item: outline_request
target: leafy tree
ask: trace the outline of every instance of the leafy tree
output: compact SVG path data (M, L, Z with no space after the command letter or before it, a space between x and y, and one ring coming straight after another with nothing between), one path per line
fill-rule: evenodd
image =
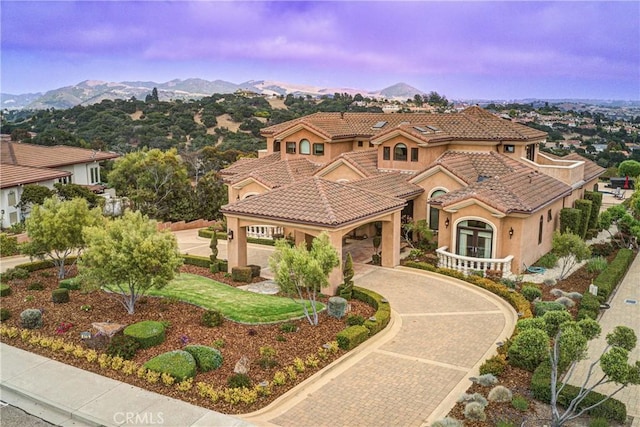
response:
M586 358L587 342L600 334L599 325L593 320L563 323L555 337L553 346L550 353L551 371L551 393L552 427L559 427L607 401L620 391L630 384L640 384L640 360L630 365L629 360L629 352L635 348L637 342L637 338L633 329L623 326L617 326L606 338L607 345L598 359L590 364L585 381L576 396L562 412L558 407L558 400L563 390L570 380L579 361ZM580 409L582 403L590 392L597 387L609 383L614 383L618 385L616 389L599 401ZM558 382L559 377L567 366L571 366L561 382ZM599 364L602 374L594 372L594 368ZM589 384L595 375L595 381Z
M83 233L87 243L87 248L79 264L79 274L89 289L105 289L122 303L128 314L134 314L136 302L151 288L162 288L172 280L182 264L182 261L174 235L167 231L158 231L156 222L150 220L139 212L126 212L124 216L110 221L103 227L87 227Z
M617 243L619 247L637 247L640 240L640 189L634 192L629 200L629 212L624 205L613 205L599 215L599 227L608 231L613 236L612 242ZM611 229L612 225L616 225L616 232L612 234Z
M336 250L330 244L328 234L323 233L314 239L310 251L304 243L292 248L285 239L281 239L276 242L275 251L269 261L270 268L274 273L274 277L283 292L303 306L305 315L310 324L314 326L318 324L317 301L317 293L328 284L328 275L339 263L339 256ZM311 306L311 313L308 311Z
M57 183L54 184L58 197L63 200L71 200L75 198L82 198L86 200L90 208L94 208L100 206L100 204L104 202L104 198L100 197L84 186L72 183L66 184Z
M54 196L55 192L47 187L35 184L28 184L23 187L23 191L18 206L21 209L29 209L33 205L39 205L43 204L46 199Z
M89 209L86 200L78 198L67 201L61 201L57 198L53 197L45 200L42 205L35 205L26 221L26 228L30 241L23 246L23 253L42 259L50 258L58 269L58 278L64 278L66 274L65 264L66 258L75 251L80 254L86 244L82 233L83 227L98 226L102 221L102 216L99 209Z
M589 247L581 237L572 233L561 233L556 231L553 237L552 244L553 252L558 256L561 269L558 279L561 280L567 275L576 264L591 256L591 251Z
M640 177L640 162L633 160L626 160L621 162L618 168L620 175L621 176Z
M406 223L402 226L404 240L413 248L415 248L414 243L416 241L419 248L426 248L431 240L433 239L433 231L430 229L426 220L413 220Z
M204 175L198 182L195 189L195 196L198 208L196 213L197 217L209 220L220 218L220 207L228 202L228 191L220 175L216 171L211 171Z

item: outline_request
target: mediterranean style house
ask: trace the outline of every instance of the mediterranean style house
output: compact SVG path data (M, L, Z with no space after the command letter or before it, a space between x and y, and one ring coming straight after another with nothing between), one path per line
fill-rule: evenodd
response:
M267 149L260 152L258 159L241 159L223 171L230 203L222 208L228 226L228 259L230 267L246 265L247 235L284 235L293 237L297 243L310 240L324 231L340 254L345 236L381 235L382 266L393 267L400 263L401 225L406 220L426 220L437 235L439 265L467 272L473 270L500 270L504 275L517 274L550 250L554 230L558 229L560 209L569 207L587 191L597 189L598 177L605 171L589 160L573 154L561 158L538 151L538 145L546 140L546 133L506 120L475 106L456 113L437 114L399 113L318 113L265 128L261 131L267 140ZM330 282L333 289L342 281L341 266L331 273Z
M54 183L72 183L88 186L93 189L101 188L100 167L100 161L119 157L115 154L67 146L43 146L25 143L13 142L3 138L0 147L0 215L2 228L6 228L23 220L28 215L18 205L20 201L24 185L31 184L43 185L53 190Z

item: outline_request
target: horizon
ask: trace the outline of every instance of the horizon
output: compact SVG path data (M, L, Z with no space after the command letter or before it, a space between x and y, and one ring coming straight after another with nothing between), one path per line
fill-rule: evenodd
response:
M309 86L378 91L401 81L426 93L434 91L450 99L506 100L525 99L570 99L640 101L640 5L635 2L509 2L325 2L262 2L137 2L3 1L1 20L1 92L11 94L41 93L89 80L112 82L150 81L161 83L176 79L222 80L238 84L252 80L268 80Z

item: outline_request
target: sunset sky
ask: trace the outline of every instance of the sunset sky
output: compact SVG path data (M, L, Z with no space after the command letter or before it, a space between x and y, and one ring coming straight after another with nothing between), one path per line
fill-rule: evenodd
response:
M123 81L148 80L159 82L196 77L211 80L220 79L236 83L262 79L317 86L378 90L402 81L426 92L435 91L452 99L586 98L640 100L640 1L531 1L379 2L350 1L291 2L235 1L172 1L1 1L1 92L14 94L45 91L87 80Z

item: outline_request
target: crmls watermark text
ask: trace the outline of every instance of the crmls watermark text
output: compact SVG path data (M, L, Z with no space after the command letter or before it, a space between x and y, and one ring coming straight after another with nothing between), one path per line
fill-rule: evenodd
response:
M155 412L118 412L113 415L113 420L116 424L133 425L160 425L164 424L163 412L153 413Z

